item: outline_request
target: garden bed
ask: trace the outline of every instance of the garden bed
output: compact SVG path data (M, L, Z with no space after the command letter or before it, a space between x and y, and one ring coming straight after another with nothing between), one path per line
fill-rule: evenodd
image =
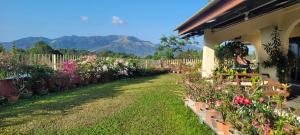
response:
M63 64L63 68L58 70L54 70L50 67L43 65L36 64L34 65L30 65L19 63L12 58L7 56L6 62L0 64L0 76L0 94L1 98L8 98L0 101L2 105L6 101L17 101L19 97L24 98L29 98L33 96L40 95L46 95L50 93L61 91L70 90L78 87L85 86L91 84L102 83L120 79L129 78L150 76L159 74L168 73L169 71L168 69L158 68L157 69L153 68L144 68L139 66L140 61L131 59L119 59L115 58L99 59L92 57L84 57L75 61L67 61ZM6 80L4 75L12 75L13 79ZM24 75L27 77L20 77Z
M258 77L251 78L251 87L242 87L238 85L233 85L230 83L225 83L233 80L218 80L218 77L212 78L213 82L207 81L200 76L199 73L188 73L184 79L184 83L187 89L187 93L185 101L188 106L206 123L218 134L263 134L267 135L272 134L300 134L299 118L293 114L293 109L286 106L286 99L288 95L286 89L276 89L273 91L269 91L268 86L265 86L262 79ZM279 87L287 88L287 84L283 84Z

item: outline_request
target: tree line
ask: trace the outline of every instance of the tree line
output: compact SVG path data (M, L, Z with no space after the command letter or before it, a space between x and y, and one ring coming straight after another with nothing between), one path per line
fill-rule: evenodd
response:
M194 41L189 39L181 39L181 38L177 36L172 36L168 37L164 35L161 39L161 41L160 45L156 46L156 50L154 54L143 57L143 58L152 59L202 59L202 54L203 56L202 50L199 50L185 49L183 48L187 45L197 44L198 43ZM19 48L14 44L10 50L6 50L4 46L0 44L0 53L5 52L9 52L13 54L20 54L18 55L27 54L48 54L69 55L92 55L90 54L96 55L100 57L108 57L129 58L142 58L142 57L134 55L135 54L129 54L118 52L109 51L91 52L87 50L73 49L69 48L57 49L52 48L50 45L45 42L41 41L40 41L36 43L35 44L32 48L26 49Z

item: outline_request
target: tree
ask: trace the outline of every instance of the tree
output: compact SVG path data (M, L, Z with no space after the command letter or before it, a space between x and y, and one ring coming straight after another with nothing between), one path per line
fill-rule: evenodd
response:
M59 49L59 53L60 52L64 55L87 55L92 54L92 52L85 50L80 50L68 48L64 48L66 49Z
M29 49L28 52L32 54L52 54L56 51L46 43L42 41L40 41L36 43L34 47Z
M183 39L177 36L172 35L169 37L168 37L164 35L163 36L161 39L161 43L156 49L156 51L154 55L154 59L174 59L179 53L183 51L185 45L190 44L195 44L196 42L191 41L189 38Z
M109 51L100 51L102 52L98 52L97 55L100 57L106 57L121 58L137 58L139 57L133 54L129 54L117 52Z
M11 50L11 51L13 55L19 55L24 54L27 52L23 49L19 48L17 48L15 43L14 42Z
M181 59L202 59L203 52L201 49L200 51L194 50L189 49L189 50L181 52L176 58Z

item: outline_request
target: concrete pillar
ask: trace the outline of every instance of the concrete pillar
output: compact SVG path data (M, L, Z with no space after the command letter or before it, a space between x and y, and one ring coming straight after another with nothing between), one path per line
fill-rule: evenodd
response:
M204 38L204 43L203 52L202 69L202 77L207 78L213 75L213 71L215 70L216 66L215 57L215 53L214 49L215 47L218 43L211 38L209 38L205 33Z

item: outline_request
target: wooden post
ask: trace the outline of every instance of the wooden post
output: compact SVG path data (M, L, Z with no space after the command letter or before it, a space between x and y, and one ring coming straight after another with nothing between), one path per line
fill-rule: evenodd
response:
M53 64L52 62L53 68L55 70L57 70L57 67L56 62L57 64L56 55L54 53L52 56L52 60Z

